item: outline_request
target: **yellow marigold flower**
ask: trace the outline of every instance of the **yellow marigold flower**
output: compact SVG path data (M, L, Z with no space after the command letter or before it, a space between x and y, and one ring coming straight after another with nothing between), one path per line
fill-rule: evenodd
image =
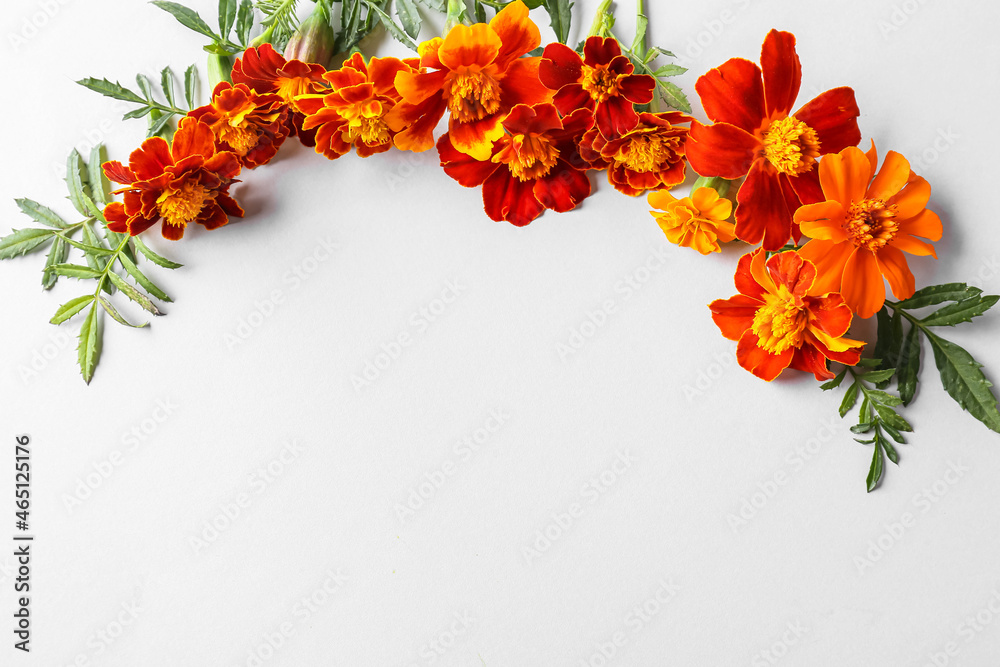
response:
M651 213L670 242L683 247L690 247L705 255L714 252L721 252L719 242L729 242L735 239L735 225L727 221L732 213L732 202L720 196L715 189L708 187L700 187L688 197L677 199L664 189L648 194L648 203L655 209Z

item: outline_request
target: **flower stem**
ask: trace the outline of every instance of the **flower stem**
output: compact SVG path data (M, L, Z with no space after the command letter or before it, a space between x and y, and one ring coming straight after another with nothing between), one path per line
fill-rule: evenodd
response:
M725 197L729 190L731 181L718 177L706 177L700 175L692 186L691 191L693 194L699 187L708 187L716 190L720 197Z
M609 10L612 0L602 0L601 4L599 5L589 32L587 36L606 36L606 18L609 14Z
M463 0L448 0L447 9L447 14L444 29L445 35L455 26L463 23L463 18L465 11L465 6Z

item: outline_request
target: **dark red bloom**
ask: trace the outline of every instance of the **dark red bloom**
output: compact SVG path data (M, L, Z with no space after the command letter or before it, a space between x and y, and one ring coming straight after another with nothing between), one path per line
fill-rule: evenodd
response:
M562 119L553 104L516 105L503 122L505 133L495 144L491 158L483 162L455 149L446 133L437 143L442 166L447 174L466 187L483 186L484 211L494 220L510 222L516 226L524 226L535 220L546 208L562 212L572 210L591 193L591 184L586 174L587 164L577 153L576 145L583 132L591 127L593 119L589 111L582 109Z
M561 43L552 43L545 48L539 69L539 78L546 87L557 92L553 100L560 113L567 115L577 109L584 108L594 112L597 129L608 140L617 138L634 128L639 120L633 104L649 104L653 98L655 81L651 76L634 74L634 65L623 55L616 39L592 36L585 42L583 58L575 51Z
M270 162L288 134L287 117L287 108L279 96L272 94L257 94L244 84L232 84L221 81L216 87L210 104L193 110L188 115L201 120L211 127L215 135L218 150L236 153L245 167L252 168Z
M772 31L766 36L762 49L761 66L744 59L733 58L702 76L695 85L707 115L716 124L708 126L693 121L686 152L692 168L702 175L734 179L747 176L737 196L736 233L740 239L752 244L761 243L766 250L780 249L792 235L797 240L801 235L792 217L800 205L823 201L816 166L819 157L858 144L861 137L857 122L859 111L852 88L844 87L828 90L791 115L801 84L801 69L792 33Z

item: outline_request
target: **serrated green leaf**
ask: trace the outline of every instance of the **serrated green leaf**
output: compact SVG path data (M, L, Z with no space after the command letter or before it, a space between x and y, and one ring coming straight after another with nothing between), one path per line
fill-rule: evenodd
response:
M662 95L665 101L673 108L687 113L691 113L691 107L687 97L681 89L671 82L658 80L658 84Z
M146 103L144 99L132 91L124 87L119 82L112 82L104 78L100 79L88 77L77 81L76 83L101 94L116 99L141 104Z
M56 283L59 276L53 269L53 267L64 263L68 258L69 246L64 238L56 236L47 257L42 277L42 286L44 290L50 290Z
M102 166L107 160L106 149L103 144L98 143L92 149L87 164L89 189L92 198L94 202L102 207L106 206L112 200L110 183L104 174Z
M915 394L918 382L918 377L920 366L921 345L922 341L920 328L914 325L908 332L904 341L899 361L900 363L897 376L897 388L904 405L909 405Z
M198 78L197 67L193 64L185 70L184 83L185 97L189 109L194 109L196 105Z
M859 393L859 386L856 380L847 390L840 406L839 413L842 418L853 408L857 401Z
M982 296L976 295L955 303L950 304L936 311L923 319L922 323L926 326L953 326L965 322L971 322L973 318L982 315L1000 301L1000 296L994 295Z
M935 360L945 390L962 407L992 430L1000 433L1000 413L997 408L997 399L991 390L992 385L981 371L982 366L963 348L928 331L926 334L934 352Z
M35 228L28 228L20 230L12 230L11 234L0 239L0 260L8 259L34 251L53 238L55 230Z
M673 64L669 64L660 67L653 72L653 75L658 78L663 78L675 76L682 74L688 71L687 68Z
M97 308L97 303L93 303L81 327L78 338L78 362L85 382L89 384L92 379L95 369L100 357L102 346L102 336L103 330Z
M136 74L136 82L140 92L144 95L146 100L152 102L153 98L151 89L151 85L147 77L141 74Z
M942 303L946 301L961 301L981 294L982 290L976 287L970 286L965 283L949 283L924 288L916 292L909 298L896 304L900 308L912 310Z
M378 5L370 0L363 0L369 11L375 14L393 38L415 51L417 50L417 46L406 32L397 24L393 21L391 17L382 10Z
M149 280L137 267L134 262L123 254L119 255L119 260L126 270L141 287L152 296L162 301L171 302L172 300L165 292Z
M128 112L123 115L123 120L136 119L144 117L150 114L155 109L148 105L146 105Z
M22 212L30 217L35 221L50 227L60 229L66 228L68 225L60 216L47 207L33 200L25 198L19 198L14 200Z
M544 0L543 5L550 17L551 26L559 42L566 44L568 37L572 19L572 8L575 4L567 0Z
M237 37L241 45L247 46L250 39L250 34L253 24L253 6L251 0L242 0L239 7L236 22L236 29Z
M422 19L418 10L414 3L414 0L396 0L396 13L405 32L412 38L416 39L420 31L422 23Z
M152 0L152 4L166 11L172 15L183 25L188 28L217 41L221 39L200 16L196 11L183 5L165 0Z
M874 408L882 422L896 430L910 432L913 430L909 423L895 412L891 407L875 403Z
M220 34L223 39L228 38L236 19L238 8L238 4L237 0L219 0L219 22Z
M877 486L882 477L884 465L882 449L877 442L874 447L873 457L869 472L866 481L867 491L872 492Z
M433 10L440 12L447 12L447 0L417 0L422 4Z
M150 249L146 245L138 235L132 239L141 254L145 256L150 261L162 267L169 269L174 269L181 268L183 265L167 259L157 254Z
M78 151L74 148L70 153L67 159L67 170L66 181L69 191L69 198L74 207L82 215L86 216L90 215L88 210L84 201L85 197L89 197L86 192L83 180L83 175L85 172L85 165Z
M51 324L58 325L68 320L81 311L94 300L94 295L88 294L73 299L60 306L50 321Z
M847 368L845 367L840 373L835 376L835 378L819 386L824 391L830 390L839 387L843 381L846 376Z
M51 267L52 271L61 276L65 276L80 279L95 279L101 276L101 272L86 266L72 264L60 263Z
M170 122L172 118L172 114L165 114L150 124L147 133L147 137L160 135Z
M114 320L123 325L133 328L144 328L150 324L147 322L137 325L133 324L125 319L109 301L105 297L101 296L97 298L103 308Z
M161 72L161 88L169 106L175 106L174 89L174 80L172 71L169 67L165 67Z
M128 298L155 316L161 315L161 313L148 297L143 294L117 274L112 271L107 275L110 279L121 292Z

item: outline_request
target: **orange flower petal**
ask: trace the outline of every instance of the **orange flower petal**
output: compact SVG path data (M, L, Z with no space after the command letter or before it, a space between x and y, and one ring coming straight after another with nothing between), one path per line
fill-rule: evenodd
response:
M449 69L455 70L462 67L477 66L484 67L494 62L498 55L503 45L500 38L489 25L480 23L469 26L462 24L456 25L447 35L438 52L438 56L443 66Z
M931 187L927 181L911 172L907 185L899 193L888 199L887 204L898 206L897 218L901 220L915 217L923 211L929 200L931 193Z
M930 210L925 209L915 217L899 221L899 233L922 237L933 241L937 241L941 239L943 232L943 227L939 216Z
M867 190L869 199L887 199L897 194L908 181L911 173L909 163L900 153L890 150L886 155L881 168Z
M907 299L915 293L915 279L908 266L905 256L899 248L889 245L884 247L875 255L880 271L888 281L894 295L898 299Z
M811 292L815 295L823 295L833 292L841 291L842 278L846 264L855 251L855 246L851 243L838 243L826 240L811 240L798 250L800 255L814 264L817 270L817 279L812 288Z
M769 274L776 284L784 285L794 296L803 297L809 292L815 281L817 273L814 265L806 261L796 252L783 252L772 256L766 263L766 268Z
M841 291L846 302L857 315L862 318L868 318L873 315L883 306L885 299L884 279L874 254L866 250L859 250L850 257L845 266Z
M500 82L503 104L509 108L519 104L531 105L550 102L553 97L553 92L542 84L538 75L541 58L537 57L530 58L520 58L511 63L507 69L506 74Z
M889 245L895 247L904 252L918 256L932 256L937 259L936 252L933 245L908 234L897 234L892 240Z
M763 304L759 300L741 294L725 300L721 299L712 302L709 306L712 312L712 318L721 331L722 335L729 340L738 341L746 331L751 329L756 312Z
M499 38L502 45L496 58L496 65L502 70L521 56L538 47L541 43L540 33L538 28L528 15L529 11L527 6L520 0L516 0L502 9L490 22L490 26Z
M402 99L411 104L419 104L430 98L436 94L440 94L445 83L448 71L422 72L412 72L402 71L396 74L395 87Z
M829 240L839 243L848 240L848 235L844 228L845 216L845 209L841 203L833 200L801 206L794 214L794 221L798 223L803 234L813 239Z
M489 160L492 154L494 143L504 135L504 129L502 125L502 116L494 115L468 123L459 123L450 118L449 129L452 145L458 150L469 155L474 159L482 161Z
M755 282L765 291L774 294L778 292L778 290L766 268L766 264L767 258L766 253L759 249L743 257L750 257L749 271Z
M171 152L174 162L178 162L190 156L199 155L208 158L215 154L215 138L210 126L194 118L185 117L180 122L171 145Z
M752 331L748 331L741 337L737 347L737 359L741 366L763 380L770 382L777 377L790 364L795 352L795 348L789 348L780 354L776 355L766 351L758 345L759 339Z
M856 148L851 147L839 153L825 155L820 162L819 169L821 186L827 199L838 201L846 207L853 203L864 199L868 184L871 178L870 162L863 152Z

